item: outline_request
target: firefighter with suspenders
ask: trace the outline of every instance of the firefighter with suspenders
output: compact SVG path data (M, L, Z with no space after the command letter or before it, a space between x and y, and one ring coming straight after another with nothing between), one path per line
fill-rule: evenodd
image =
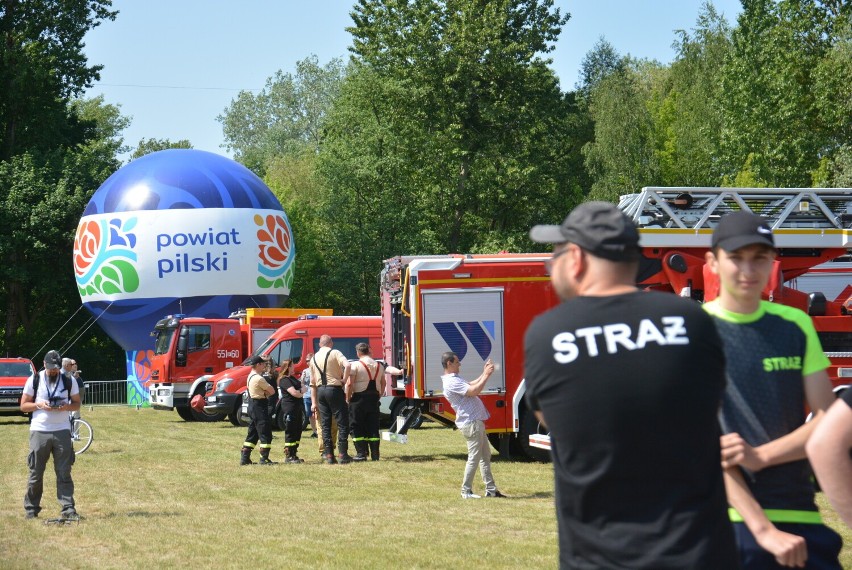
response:
M348 400L352 417L352 426L353 440L356 451L355 461L365 461L368 457L368 449L370 458L374 461L378 461L380 457L379 450L380 441L379 432L379 400L385 389L385 372L395 375L402 375L402 370L376 361L372 358L369 345L365 343L360 343L355 346L359 360L351 366Z

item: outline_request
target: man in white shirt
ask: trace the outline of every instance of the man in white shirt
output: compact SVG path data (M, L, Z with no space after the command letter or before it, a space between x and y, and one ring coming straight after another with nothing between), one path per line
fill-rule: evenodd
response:
M28 486L24 501L26 519L36 518L41 510L40 503L43 491L43 475L49 458L52 453L56 475L57 497L61 505L61 518L65 520L79 520L74 501L74 485L71 475L71 470L75 457L71 438L69 412L80 410L80 397L76 382L61 370L61 358L57 351L51 350L44 357L44 368L25 382L20 410L32 414L30 429L30 450L27 461L29 468Z
M473 477L478 464L486 489L485 497L506 497L497 488L491 473L491 450L484 423L491 416L478 396L495 368L489 359L485 364L481 375L469 383L458 375L461 364L457 355L453 352L445 352L442 356L442 364L444 371L442 378L444 396L450 403L456 414L456 425L466 439L468 448L468 457L461 489L461 498L466 499L477 499L482 497L472 492Z

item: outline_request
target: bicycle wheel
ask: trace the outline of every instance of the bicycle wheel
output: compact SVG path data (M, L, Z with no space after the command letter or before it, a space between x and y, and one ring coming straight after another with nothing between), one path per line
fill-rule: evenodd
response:
M71 434L75 454L78 455L86 451L90 446L93 440L93 430L90 424L86 421L80 418L75 418L72 425Z

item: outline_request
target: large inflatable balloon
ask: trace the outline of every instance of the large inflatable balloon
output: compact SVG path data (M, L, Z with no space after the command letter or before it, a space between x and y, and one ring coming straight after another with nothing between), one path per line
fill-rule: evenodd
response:
M241 307L279 307L287 300L294 277L295 248L290 224L278 200L257 176L240 164L219 155L197 150L173 149L148 154L122 167L104 182L88 204L79 223L74 244L74 271L83 306L94 314L99 325L127 351L153 348L151 333L157 320L168 314L183 313L200 317L225 317Z

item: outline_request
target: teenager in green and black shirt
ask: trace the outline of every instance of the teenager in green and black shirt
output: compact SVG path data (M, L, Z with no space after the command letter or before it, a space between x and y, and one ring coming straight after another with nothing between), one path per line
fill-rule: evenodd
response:
M834 398L826 371L828 364L810 318L801 310L760 300L772 273L776 252L770 228L763 219L746 211L725 215L713 234L712 249L707 255L707 264L720 280L719 297L703 306L714 317L725 349L727 385L720 415L723 434L721 441L726 490L743 568L803 567L840 569L837 557L842 544L839 536L823 524L815 503L810 469L804 449L808 437ZM805 404L815 411L815 420L805 425Z

